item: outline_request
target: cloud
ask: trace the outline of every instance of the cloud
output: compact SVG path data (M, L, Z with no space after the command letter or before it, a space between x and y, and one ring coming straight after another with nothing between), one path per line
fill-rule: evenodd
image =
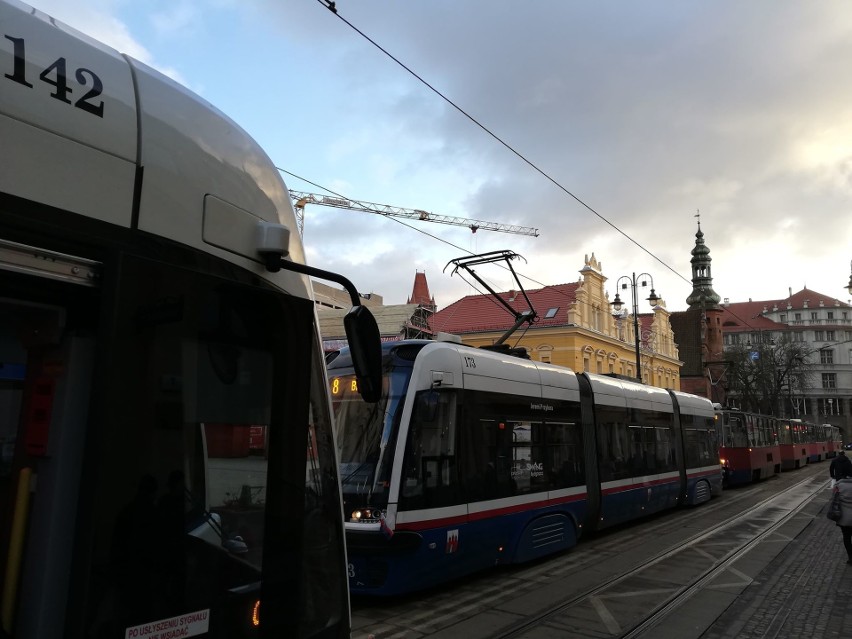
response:
M852 16L843 5L771 0L673 3L660 0L553 3L529 1L395 3L339 0L337 17L318 3L259 1L215 4L205 12L186 0L176 5L154 5L151 50L161 51L157 38L172 38L204 28L211 41L232 43L226 52L205 48L203 68L186 78L239 122L246 121L278 165L353 198L444 214L540 228L539 238L469 231L432 224L419 227L454 247L374 215L307 208L305 240L312 262L352 274L389 300L405 300L416 268L424 268L439 304L464 288L440 271L461 250L514 249L529 261L523 270L544 284L574 281L586 255L594 252L611 280L630 272L651 271L671 310L682 308L689 291L697 209L713 261L714 287L722 297L755 299L803 280L840 296L852 238L848 203L852 181L852 85L844 65L852 56ZM140 46L123 23L105 21L97 31L125 39L122 50L137 46L139 59L172 61ZM349 21L459 106L451 106L344 23ZM91 6L117 16L120 4L102 0ZM318 191L287 177L290 187Z

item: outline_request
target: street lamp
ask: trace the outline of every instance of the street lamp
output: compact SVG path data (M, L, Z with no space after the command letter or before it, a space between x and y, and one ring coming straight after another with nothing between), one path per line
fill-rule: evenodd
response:
M618 279L616 283L616 294L614 299L611 304L615 311L614 315L618 315L625 303L621 300L618 289L626 290L630 285L632 296L632 305L634 325L636 368L636 377L641 383L642 379L640 353L640 336L638 316L638 287L648 287L648 281L650 281L650 294L647 300L652 306L656 306L660 299L656 294L654 290L653 278L648 273L642 273L638 276L634 273L630 276L623 276Z

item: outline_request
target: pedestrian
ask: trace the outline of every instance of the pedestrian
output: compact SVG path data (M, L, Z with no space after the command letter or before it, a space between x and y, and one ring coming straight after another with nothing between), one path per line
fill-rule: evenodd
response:
M845 549L847 553L847 564L852 565L852 477L846 477L838 480L834 491L839 494L841 509L841 516L837 523L841 530Z
M831 462L829 470L833 488L837 480L839 480L845 477L852 477L852 460L849 459L844 450L841 450L835 458Z

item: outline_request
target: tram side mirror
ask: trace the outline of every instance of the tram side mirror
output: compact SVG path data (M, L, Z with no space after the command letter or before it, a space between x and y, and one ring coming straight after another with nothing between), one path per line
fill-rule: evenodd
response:
M369 310L361 304L352 308L344 317L344 326L350 350L351 357L357 380L360 393L365 402L372 403L378 402L381 396L382 385L381 372L381 357L380 334L375 318Z

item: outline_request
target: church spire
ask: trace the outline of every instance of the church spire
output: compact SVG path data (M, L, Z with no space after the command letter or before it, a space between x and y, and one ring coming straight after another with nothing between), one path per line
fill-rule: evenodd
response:
M425 308L434 312L436 309L435 299L430 294L426 277L425 272L420 272L416 271L412 294L408 300L407 304L417 304Z
M686 301L690 308L701 308L706 309L717 308L721 298L712 288L712 283L710 250L704 242L704 235L700 227L700 212L695 217L699 218L695 246L691 252L693 257L691 258L693 291Z

